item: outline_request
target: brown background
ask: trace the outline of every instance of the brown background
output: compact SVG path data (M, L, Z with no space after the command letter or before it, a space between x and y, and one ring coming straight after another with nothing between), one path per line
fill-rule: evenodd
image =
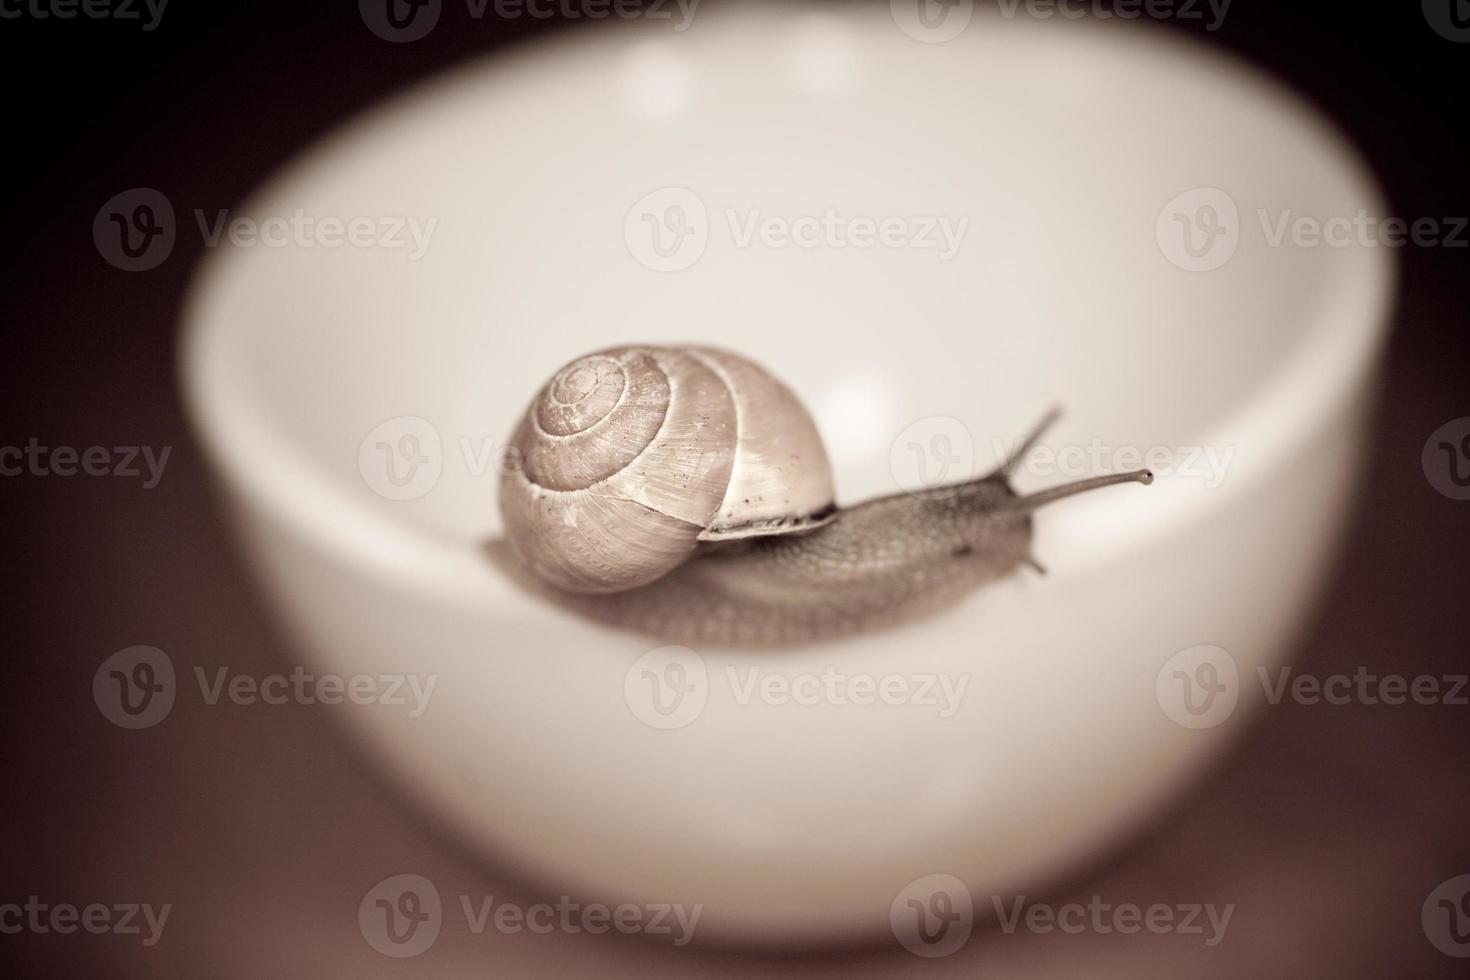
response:
M111 21L0 20L8 170L0 318L8 334L0 366L0 444L173 446L161 486L108 478L0 478L7 575L3 791L0 795L0 901L174 903L161 944L144 950L133 936L0 935L0 975L220 977L594 974L787 974L1054 976L1457 976L1465 964L1436 952L1419 927L1420 904L1438 882L1470 870L1469 707L1283 706L1268 711L1230 755L1154 826L1044 894L1049 901L1236 902L1226 942L1207 950L1196 936L1008 935L984 927L957 956L926 962L892 947L756 954L697 943L682 951L618 937L469 934L452 910L438 944L418 960L391 961L370 950L356 930L357 900L388 873L426 874L446 896L490 894L527 903L542 896L500 870L476 865L361 762L324 709L206 706L185 697L161 726L128 733L104 721L90 699L92 671L113 650L142 642L164 647L184 674L197 665L262 675L296 661L266 617L223 533L197 449L181 418L172 362L179 300L202 246L183 228L171 258L150 273L124 274L101 261L91 242L92 215L109 196L135 185L161 188L180 210L227 208L289 155L342 116L435 69L561 25L473 21L452 1L428 39L393 46L367 32L353 3L175 3L154 32ZM1470 413L1465 249L1407 249L1368 490L1329 597L1300 646L1304 671L1466 672L1470 507L1436 494L1420 469L1420 447L1441 423ZM1356 14L1326 0L1234 0L1222 30L1206 39L1246 55L1302 89L1354 136L1378 171L1396 216L1467 215L1464 97L1470 49L1434 35L1414 2ZM1204 34L1189 23L1139 26Z

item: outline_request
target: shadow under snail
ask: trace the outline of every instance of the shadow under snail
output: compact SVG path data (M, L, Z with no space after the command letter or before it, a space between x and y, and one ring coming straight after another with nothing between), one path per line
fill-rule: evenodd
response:
M756 363L714 347L619 347L584 356L563 367L537 395L513 434L499 491L507 538L490 544L490 555L520 582L562 607L606 624L636 630L676 643L769 645L818 641L898 623L949 606L971 591L1026 564L1041 570L1030 554L1034 510L1073 494L1125 482L1152 483L1147 469L1095 477L1022 496L1009 485L1013 470L1058 415L1051 411L1004 464L980 479L916 492L902 492L842 508L836 507L832 471L814 422L791 391Z

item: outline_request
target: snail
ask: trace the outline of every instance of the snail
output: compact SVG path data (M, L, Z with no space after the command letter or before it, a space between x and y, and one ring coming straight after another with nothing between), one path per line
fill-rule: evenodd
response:
M564 607L604 623L687 644L785 644L817 641L905 621L952 604L969 592L1026 564L1041 570L1030 554L1032 512L1046 504L1085 491L1127 482L1151 483L1148 469L1094 477L1022 496L1010 486L1013 470L1060 414L1053 409L1025 438L1009 459L983 478L916 492L902 492L838 509L832 472L815 423L793 393L762 367L734 353L714 348L634 346L608 349L575 360L558 371L533 400L511 438L499 489L507 539L491 543L491 555L522 582Z

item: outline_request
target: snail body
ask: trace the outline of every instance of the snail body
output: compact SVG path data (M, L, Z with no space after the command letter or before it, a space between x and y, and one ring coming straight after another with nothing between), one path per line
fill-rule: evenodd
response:
M595 358L616 358L625 379L652 363L683 371L687 357L705 366L734 365L710 372L747 385L743 394L722 399L694 382L675 380L671 387L702 398L681 404L703 423L681 421L659 429L647 444L654 456L678 460L677 478L695 489L699 504L676 515L644 516L657 495L633 501L632 519L615 527L584 527L589 515L617 517L647 480L647 459L618 442L616 424L578 448L610 442L636 462L593 484L592 507L533 482L549 468L522 449L501 482L508 545L490 549L513 574L557 604L606 624L653 634L666 642L774 644L810 642L901 622L950 605L976 588L1031 563L1032 512L1049 501L1121 482L1152 482L1147 470L1091 478L1022 497L1011 488L1010 473L1057 415L1049 415L997 471L976 480L914 493L898 493L837 510L832 504L830 467L810 417L785 387L743 357L709 349L628 348L580 359L557 374L523 418L513 445L541 453L564 447L535 433L548 394L558 407L581 391L609 406L648 397L640 392L612 397L580 372ZM572 468L599 474L608 468L576 460ZM776 425L779 437L750 429ZM685 431L697 434L693 443L675 437ZM740 477L719 485L725 469ZM757 406L745 415L733 406Z

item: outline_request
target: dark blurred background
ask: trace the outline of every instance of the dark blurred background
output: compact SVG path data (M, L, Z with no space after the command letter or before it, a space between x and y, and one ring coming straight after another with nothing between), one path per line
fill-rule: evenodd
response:
M1103 892L1121 901L1213 897L1239 905L1227 941L1212 949L1176 936L978 934L960 955L927 962L893 946L780 955L695 945L681 951L615 936L456 935L416 960L384 959L357 932L357 899L385 874L412 869L456 892L535 897L525 886L470 863L359 762L330 719L306 706L234 711L181 702L166 725L134 733L107 723L91 701L92 674L108 653L137 643L161 646L180 664L265 673L292 661L252 592L220 525L201 458L181 415L173 364L180 300L204 246L183 229L168 261L146 273L125 273L103 261L92 241L92 220L106 199L133 186L157 187L184 209L228 209L304 144L382 96L446 67L571 25L554 20L471 18L464 3L446 2L438 26L422 40L390 45L368 30L356 2L172 1L158 18L135 0L136 19L35 17L36 0L0 0L0 98L4 99L6 224L1 240L0 444L172 446L165 480L145 491L137 480L0 477L0 526L4 526L7 696L0 809L0 902L170 902L174 910L156 946L122 935L0 934L0 976L282 976L628 974L779 974L1063 976L1459 976L1465 965L1432 946L1419 922L1422 902L1441 881L1470 872L1470 706L1283 706L1268 713L1181 804L1095 865L1049 890L1057 903ZM1405 247L1371 472L1360 516L1332 588L1297 657L1305 670L1456 674L1470 669L1464 608L1470 584L1470 505L1436 493L1421 467L1421 450L1434 429L1470 413L1469 256L1461 247ZM1217 31L1201 20L1140 21L1137 30L1180 31L1240 55L1296 88L1342 126L1376 170L1394 216L1446 219L1470 215L1465 183L1470 47L1430 25L1470 21L1465 0L1348 5L1330 0L1235 0Z

